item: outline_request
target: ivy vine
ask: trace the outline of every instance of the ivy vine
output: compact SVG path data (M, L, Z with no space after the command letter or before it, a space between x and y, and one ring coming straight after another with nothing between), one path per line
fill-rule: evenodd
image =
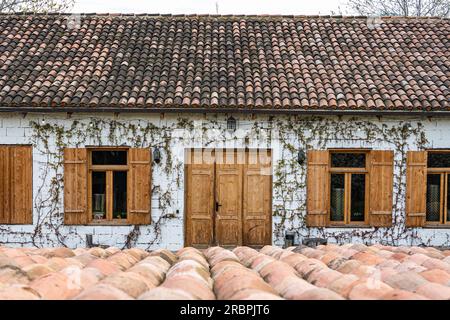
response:
M334 242L341 243L357 240L366 243L381 242L395 245L402 243L427 244L430 240L422 239L416 228L406 228L404 211L405 195L406 151L426 148L429 144L423 123L419 121L396 120L386 121L378 118L302 116L239 116L239 129L236 133L227 131L226 118L222 113L202 116L171 117L168 121L157 121L155 116L144 116L138 119L120 119L97 116L63 120L49 119L46 123L36 120L30 120L31 134L28 138L37 153L46 159L39 165L39 183L34 194L34 225L31 233L16 230L10 226L0 226L0 235L28 236L33 246L54 245L68 246L72 242L84 243L83 234L78 234L76 226L65 226L63 222L63 151L65 147L103 146L158 147L163 151L161 163L153 165L153 176L152 197L156 202L159 209L158 217L148 226L135 226L123 237L124 248L146 243L147 248L165 245L162 230L169 220L183 221L183 204L178 203L177 193L183 192L184 163L178 149L192 147L257 147L274 149L273 178L273 243L283 244L285 231L289 230L295 232L298 238L311 237L324 237ZM296 155L299 149L325 149L330 147L361 147L394 150L394 222L391 228L364 228L352 229L306 228L306 165L298 164Z

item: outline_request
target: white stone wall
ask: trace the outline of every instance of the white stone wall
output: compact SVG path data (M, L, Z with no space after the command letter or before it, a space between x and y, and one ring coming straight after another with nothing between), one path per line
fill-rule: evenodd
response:
M297 241L304 237L326 237L331 242L350 242L371 243L382 242L398 245L403 244L450 245L450 229L404 228L404 175L402 171L405 151L426 147L431 148L450 148L450 118L404 117L320 117L252 115L233 114L238 121L238 130L232 134L225 129L228 115L222 114L72 114L60 113L38 114L0 113L0 144L33 144L33 225L0 225L0 244L15 246L85 246L85 234L92 234L94 243L123 247L127 244L148 249L162 247L170 249L177 249L183 246L184 230L184 148L201 147L271 148L274 166L273 215L273 243L282 246L285 230L296 231ZM62 223L63 215L62 165L57 163L62 146L81 147L88 145L118 145L122 144L147 147L160 146L163 157L160 165L153 164L152 225L135 228L131 226L66 226ZM306 191L304 186L306 166L300 166L295 162L298 149L325 148L331 147L388 149L395 150L395 172L399 179L394 179L394 226L390 228L307 228L304 224ZM396 135L405 127L411 128L402 135L403 143ZM47 125L62 131L38 131ZM123 127L112 131L110 123L120 123ZM156 130L147 131L140 129L154 125ZM58 139L56 132L63 132ZM168 156L171 160L168 169Z

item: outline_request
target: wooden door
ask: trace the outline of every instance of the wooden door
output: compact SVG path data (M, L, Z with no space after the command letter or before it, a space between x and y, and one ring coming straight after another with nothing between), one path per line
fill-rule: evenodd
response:
M198 155L201 151L193 152L195 150L188 150L187 155L188 160L185 169L186 174L185 181L185 202L186 206L185 243L188 245L198 247L207 247L213 245L214 187L214 164L204 160L203 157L199 160Z
M216 183L215 197L216 202L215 207L215 244L222 246L242 245L242 181L243 161L238 161L237 153L229 150L226 152L216 152L216 175L215 179Z
M205 150L188 150L186 155L187 163L185 167L185 202L186 208L185 231L185 246L205 247L213 245L228 246L238 246L242 245L259 246L271 243L271 203L272 191L271 158L270 151L256 152L240 150L217 150L213 151Z
M271 244L271 235L272 181L271 155L270 150L259 150L254 153L251 151L247 153L247 160L244 167L243 204L243 239L244 245L251 246L258 246Z

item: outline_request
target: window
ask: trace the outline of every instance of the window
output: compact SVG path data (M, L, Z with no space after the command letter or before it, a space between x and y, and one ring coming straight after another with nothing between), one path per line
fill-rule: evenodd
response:
M68 225L103 224L130 224L141 225L150 224L151 220L150 210L151 206L151 154L149 148L115 148L110 147L106 148L64 148L64 223Z
M307 194L306 205L307 209L306 224L310 227L321 227L345 225L358 226L388 227L392 225L393 183L394 151L388 150L338 150L307 150Z
M331 224L362 224L366 222L367 202L367 173L366 164L367 152L330 152L331 159L330 176L330 220Z
M450 184L449 180L450 166L450 151L428 151L427 164L426 191L426 223L433 225L441 225L450 224L450 218L448 213L450 205L450 194L449 190Z
M91 211L93 222L115 221L122 222L127 220L127 177L128 171L127 150L91 150L90 155L91 160L89 169L90 185Z
M32 146L2 145L0 147L0 224L32 224Z

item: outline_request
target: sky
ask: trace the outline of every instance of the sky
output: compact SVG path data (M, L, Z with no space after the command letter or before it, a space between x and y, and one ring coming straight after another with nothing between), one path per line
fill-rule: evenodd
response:
M345 9L346 0L124 0L120 1L96 0L75 0L75 4L72 12L77 13L161 13L184 14L216 14L218 10L218 14L286 14L309 15L330 15L333 11L338 15L338 8Z

